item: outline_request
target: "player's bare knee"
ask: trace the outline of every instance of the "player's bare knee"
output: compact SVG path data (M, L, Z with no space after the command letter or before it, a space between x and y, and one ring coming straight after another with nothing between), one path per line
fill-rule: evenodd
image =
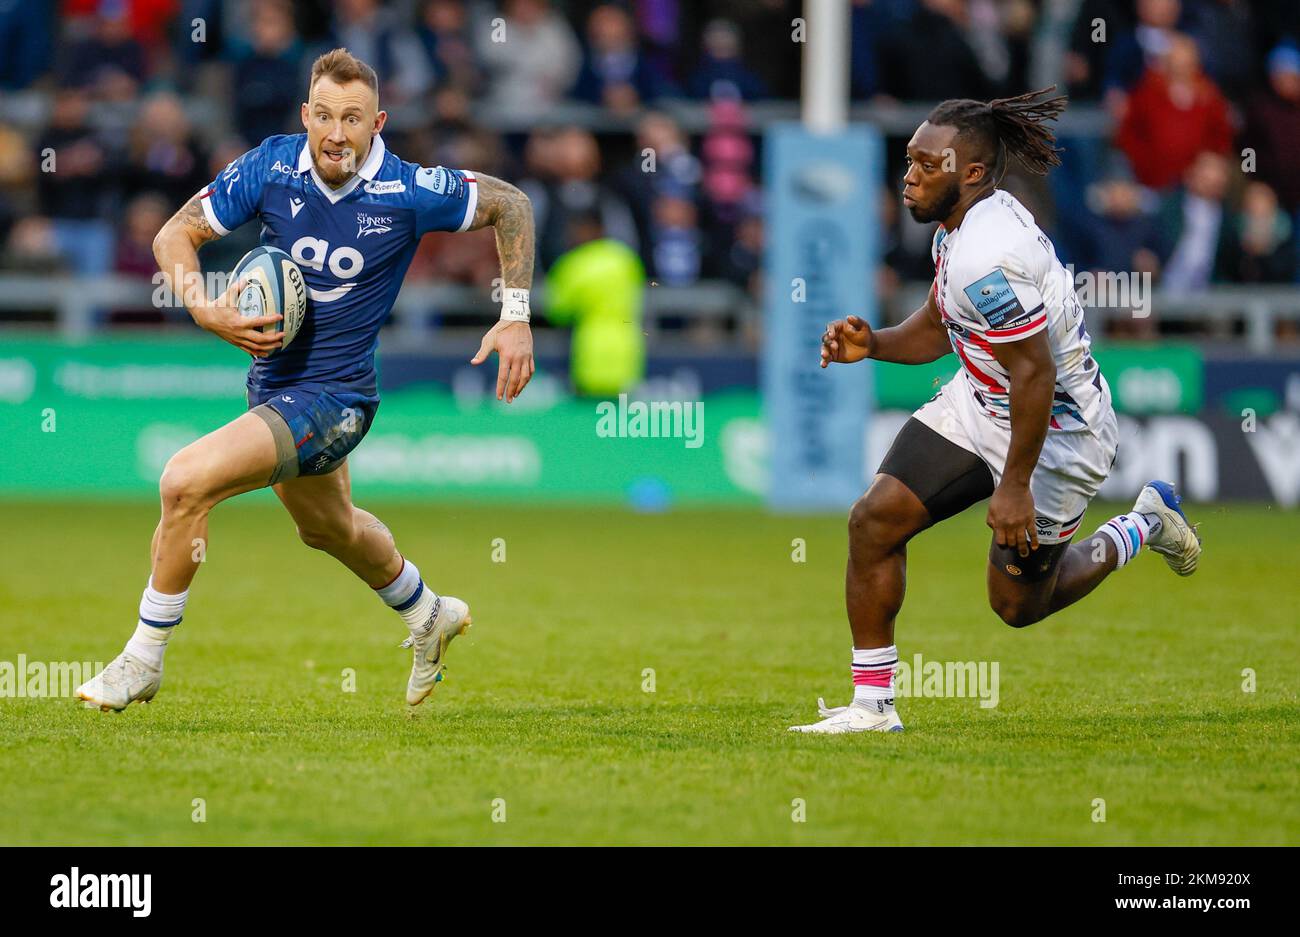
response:
M872 488L854 504L849 516L849 532L851 544L855 546L867 546L889 551L906 542L914 532L904 507L893 498Z
M992 596L989 601L993 610L1006 625L1015 628L1023 628L1042 620L1045 616L1045 610L1041 605L1011 598Z
M213 502L211 489L204 471L181 452L168 461L160 479L159 488L164 514L205 512L211 508Z
M355 537L355 530L349 519L337 522L324 522L298 526L298 534L302 542L308 547L327 552L333 552L350 544Z

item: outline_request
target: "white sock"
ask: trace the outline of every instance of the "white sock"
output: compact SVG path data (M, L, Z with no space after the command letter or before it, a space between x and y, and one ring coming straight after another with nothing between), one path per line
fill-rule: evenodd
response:
M138 625L125 649L134 656L155 669L161 667L167 643L174 628L181 622L189 590L174 595L164 594L154 589L151 577L140 602Z
M1153 533L1158 533L1160 525L1158 517L1134 512L1118 516L1106 522L1097 532L1106 536L1114 543L1117 551L1117 569L1122 567L1136 556L1142 547Z
M854 684L853 704L868 707L883 714L894 710L894 672L898 662L896 645L886 647L865 649L853 648L852 672Z
M416 566L403 558L403 567L395 579L387 585L375 590L381 599L401 616L413 634L423 631L439 599L438 595L425 585Z

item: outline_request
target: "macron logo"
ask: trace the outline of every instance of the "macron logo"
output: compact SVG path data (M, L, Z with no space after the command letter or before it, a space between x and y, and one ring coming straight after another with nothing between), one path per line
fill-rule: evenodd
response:
M290 201L291 213L292 217L296 217L305 204L302 199L294 197Z
M130 908L134 917L148 917L151 912L151 874L81 874L78 867L73 866L69 875L59 874L52 877L50 903L52 908Z

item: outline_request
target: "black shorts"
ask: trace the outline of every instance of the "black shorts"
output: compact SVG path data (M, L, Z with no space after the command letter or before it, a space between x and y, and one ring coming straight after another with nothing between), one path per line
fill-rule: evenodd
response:
M911 417L900 431L877 471L895 478L912 491L926 508L933 524L948 518L991 496L994 489L993 475L987 464L977 455L948 440L919 420Z

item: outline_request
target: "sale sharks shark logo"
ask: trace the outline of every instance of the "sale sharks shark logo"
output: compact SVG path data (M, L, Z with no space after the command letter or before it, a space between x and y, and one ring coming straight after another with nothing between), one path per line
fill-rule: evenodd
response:
M390 231L394 218L390 216L375 216L362 212L357 213L358 230L357 237L373 234L382 234Z

